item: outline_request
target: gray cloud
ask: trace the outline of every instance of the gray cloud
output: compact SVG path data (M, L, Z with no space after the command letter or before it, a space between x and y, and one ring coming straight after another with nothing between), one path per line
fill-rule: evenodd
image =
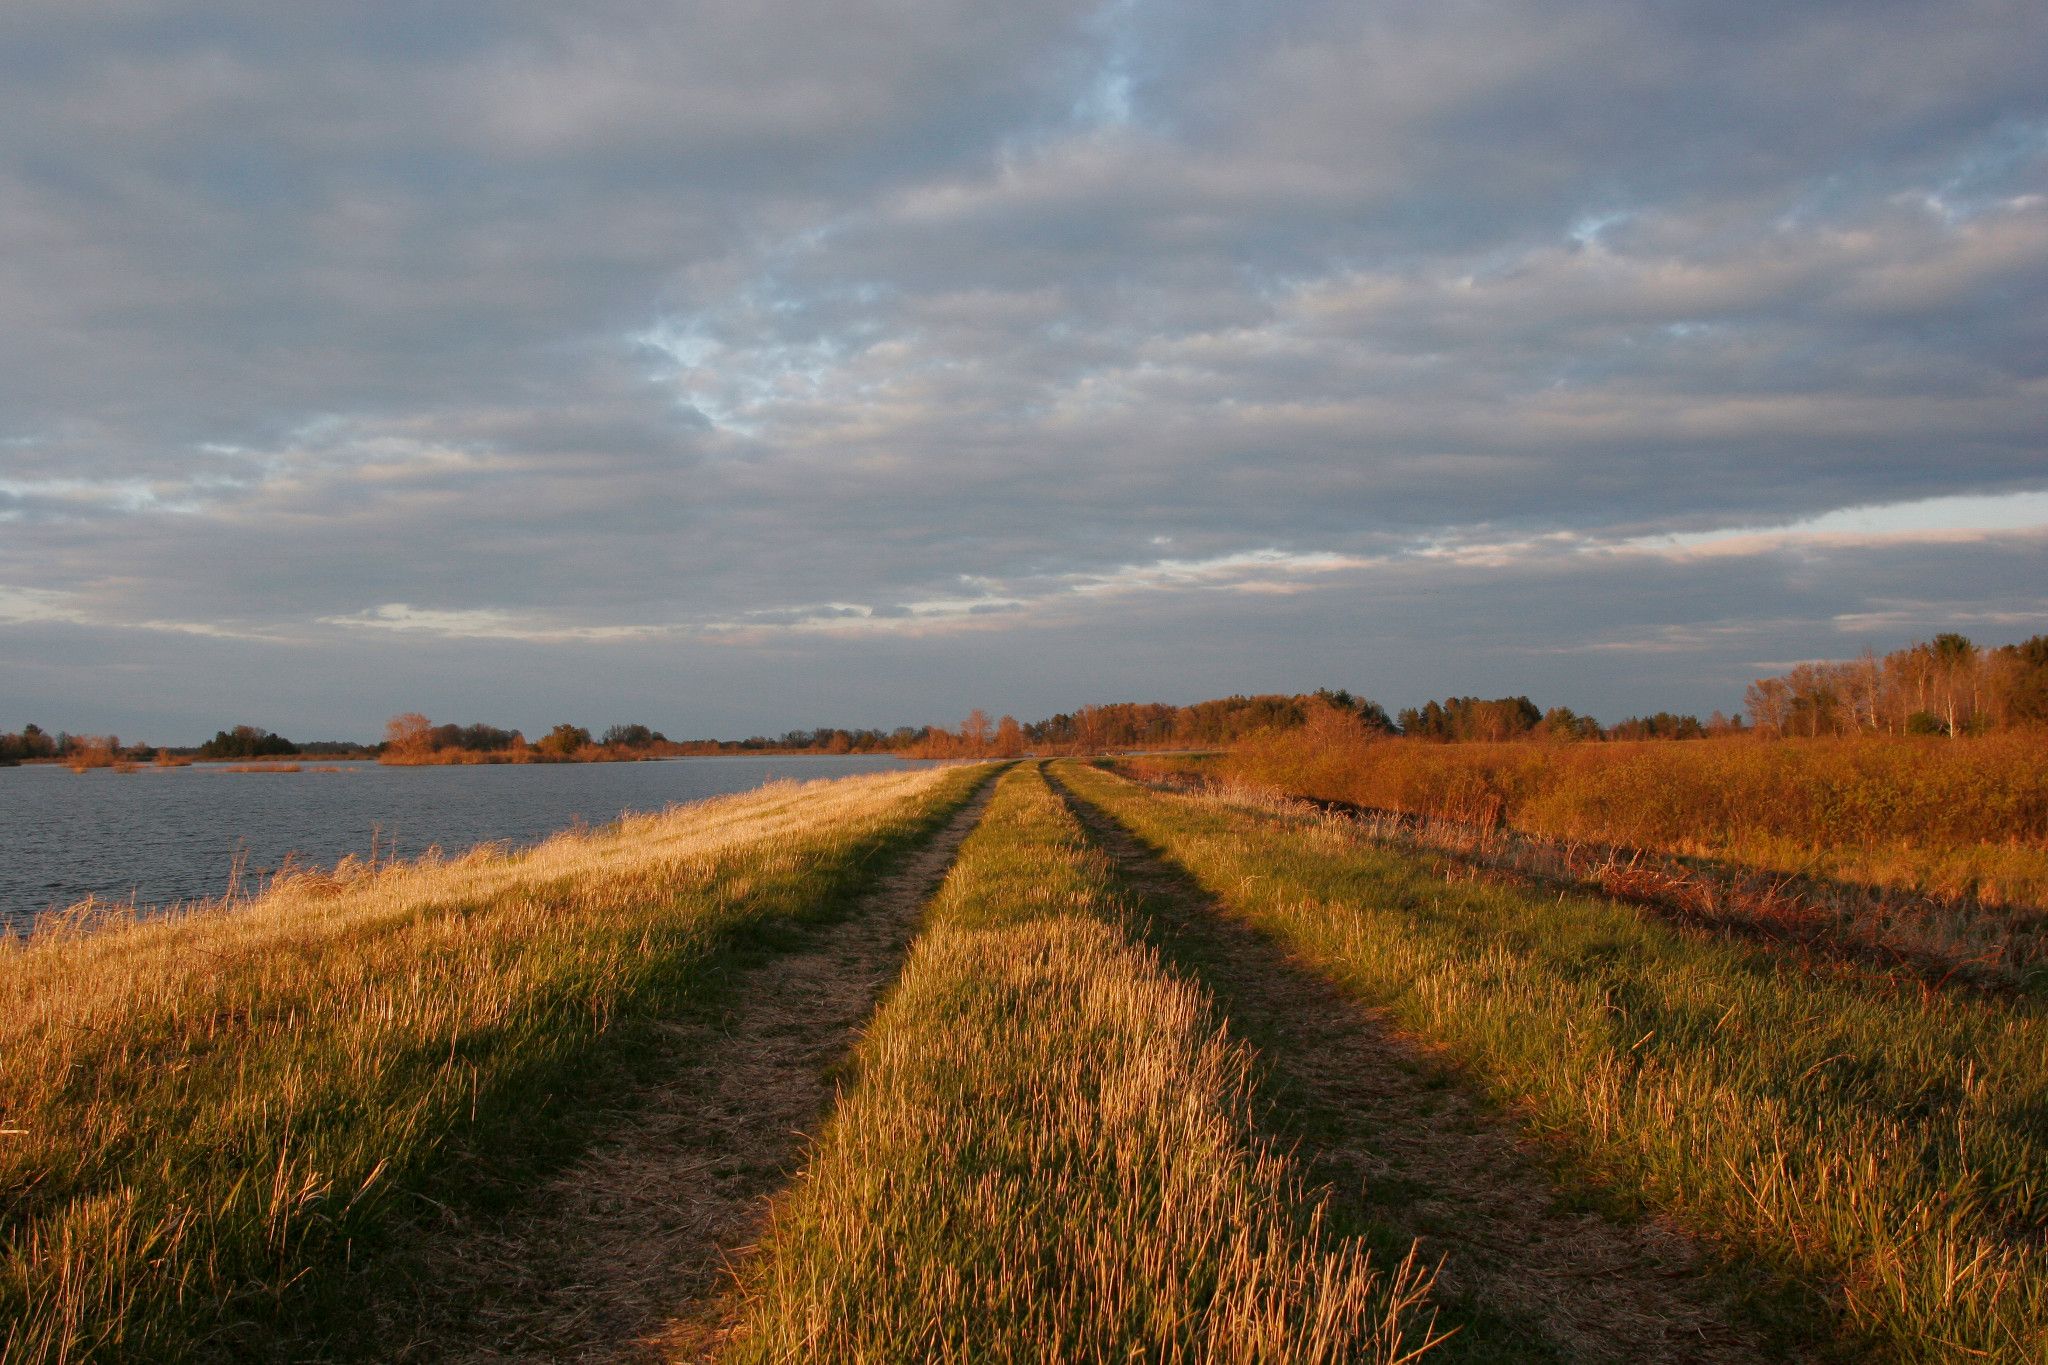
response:
M601 702L682 730L935 718L977 700L1026 712L1116 695L1342 683L1391 696L1512 686L1607 709L1735 703L1745 669L1825 644L1884 646L1955 621L1998 637L2048 627L2039 537L1942 521L1937 536L1729 535L1711 555L1650 552L1644 537L1780 527L1839 508L2048 489L2048 16L2038 5L1498 3L985 5L916 0L858 11L826 3L366 6L331 12L141 1L109 6L11 5L0 30L0 697L75 729L148 723L189 738L229 703L298 728L366 728L401 704L480 714ZM227 650L238 680L224 691L206 664Z

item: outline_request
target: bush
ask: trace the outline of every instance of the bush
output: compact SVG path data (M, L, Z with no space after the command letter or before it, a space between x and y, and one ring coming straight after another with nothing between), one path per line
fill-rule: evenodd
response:
M281 736L254 726L238 725L231 730L223 730L199 748L198 757L209 760L257 758L298 754L298 746Z
M545 756L566 758L591 745L592 737L589 729L565 723L557 725L535 745L536 749Z

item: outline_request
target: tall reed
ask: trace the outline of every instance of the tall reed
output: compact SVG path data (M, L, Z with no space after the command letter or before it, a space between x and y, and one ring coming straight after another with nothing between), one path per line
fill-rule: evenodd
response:
M2002 904L2048 906L2048 733L2024 732L1966 740L1864 739L1765 742L1747 739L1580 744L1526 742L1445 744L1335 733L1326 727L1267 736L1244 744L1206 768L1222 779L1268 786L1294 794L1465 822L1508 825L1527 833L1729 859L1779 871L1814 874Z

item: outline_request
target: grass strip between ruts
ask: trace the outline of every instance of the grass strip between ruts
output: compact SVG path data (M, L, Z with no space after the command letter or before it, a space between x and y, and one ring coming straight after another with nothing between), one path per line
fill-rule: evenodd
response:
M727 1358L742 1361L893 1359L938 1360L1395 1361L1430 1341L1426 1276L1412 1262L1380 1269L1358 1242L1333 1236L1293 1165L1256 1132L1247 1050L1224 1035L1205 991L1171 974L1127 930L1110 860L1093 848L1035 766L1008 774L932 906L930 924L856 1054L857 1073L796 1186L780 1201L762 1249L742 1271Z

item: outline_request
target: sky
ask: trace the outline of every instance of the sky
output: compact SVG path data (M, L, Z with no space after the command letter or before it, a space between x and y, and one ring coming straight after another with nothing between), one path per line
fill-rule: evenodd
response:
M1435 695L1521 693L1599 715L1738 708L1746 681L1799 660L1887 650L1950 628L1992 644L2048 630L2048 4L1635 0L1106 0L592 0L315 4L13 0L0 9L0 722L186 744L237 722L309 737L373 738L395 711L526 727L642 721L676 736L736 736L803 726L956 723L971 706L1028 719L1094 702L1345 687L1399 708Z

